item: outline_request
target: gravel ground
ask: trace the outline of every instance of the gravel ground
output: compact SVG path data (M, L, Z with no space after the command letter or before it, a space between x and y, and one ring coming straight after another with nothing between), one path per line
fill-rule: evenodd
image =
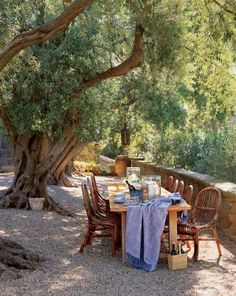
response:
M0 210L0 236L9 237L31 251L35 252L45 259L35 271L19 271L20 279L5 278L0 283L0 296L27 295L41 296L54 295L60 296L73 295L83 295L87 296L102 295L127 295L131 296L146 295L170 296L175 295L236 295L236 252L235 243L222 235L221 240L223 256L220 261L217 261L217 251L214 242L201 242L199 259L198 263L188 260L188 269L169 272L166 260L162 259L155 272L147 273L134 269L122 263L120 251L115 259L111 257L111 245L108 239L96 239L92 245L86 248L83 254L78 253L78 248L83 235L83 231L86 224L86 218L80 188L67 188L56 186L50 186L49 190L56 200L76 213L76 218L64 217L52 212L43 211L39 212L18 210ZM12 175L0 174L0 190L11 183ZM98 182L105 183L105 178L99 177ZM79 184L82 178L73 179Z

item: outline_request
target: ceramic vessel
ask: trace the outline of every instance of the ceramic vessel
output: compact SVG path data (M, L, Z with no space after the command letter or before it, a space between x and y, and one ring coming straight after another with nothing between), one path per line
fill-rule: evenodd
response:
M45 201L45 198L29 198L29 203L32 210L34 210L38 211L43 210L44 205Z

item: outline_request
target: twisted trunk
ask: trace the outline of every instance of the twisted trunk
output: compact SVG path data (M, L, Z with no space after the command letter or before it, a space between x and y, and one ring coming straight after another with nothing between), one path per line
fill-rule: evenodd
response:
M29 209L29 198L38 197L43 197L47 199L47 172L43 172L42 174L36 172L36 166L41 160L44 146L46 141L46 137L27 134L23 134L15 138L14 148L15 154L15 177L13 183L7 192L1 197L0 202L0 207L7 208L20 208ZM47 164L45 162L45 167Z
M47 189L48 173L58 161L63 154L67 151L67 147L70 146L73 136L73 132L67 130L62 140L57 142L49 150L49 142L47 137L43 135L35 135L28 133L16 136L14 140L15 160L15 177L11 186L0 198L0 208L7 208L30 209L29 198L44 197L45 201L44 209L53 210L65 215L70 215L72 214L62 208L57 204L53 200L48 194Z
M70 142L58 158L58 159L55 163L50 171L49 178L49 183L51 184L69 187L72 187L76 185L70 180L70 178L69 180L65 174L67 167L68 164L72 161L74 157L84 149L85 145L85 143L72 138Z

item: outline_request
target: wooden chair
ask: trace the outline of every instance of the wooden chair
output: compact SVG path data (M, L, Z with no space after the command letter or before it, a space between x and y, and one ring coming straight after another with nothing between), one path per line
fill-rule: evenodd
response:
M91 176L91 182L88 178L87 180L88 184L91 194L93 206L97 214L98 215L105 218L113 218L118 220L119 226L121 222L121 218L119 214L110 211L110 203L109 199L100 194L95 177L93 176Z
M179 191L176 189L178 189L178 185L179 183L178 179L175 179L170 190L171 194L172 193Z
M173 176L169 176L167 179L165 186L166 190L170 191L170 193L173 186L174 181L174 177Z
M190 205L193 206L193 196L192 198L193 194L193 185L189 185L183 193L182 196L185 201Z
M83 199L86 212L88 221L87 230L83 240L80 245L80 247L79 252L83 252L85 246L92 243L93 236L94 237L107 237L107 236L112 238L112 256L116 256L116 253L118 245L118 221L117 219L109 218L104 218L99 215L97 215L96 211L92 206L91 200L87 187L85 183L83 183L82 186ZM99 231L99 233L96 232Z
M179 192L182 197L184 190L184 181L182 180L178 183L177 192Z
M196 262L198 260L199 248L199 240L212 240L216 241L219 256L221 256L221 252L217 230L216 222L217 222L218 215L221 202L221 193L218 189L211 187L207 187L199 192L196 199L193 209L189 218L186 223L180 223L178 226L178 232L181 240L194 240L194 253L193 257ZM212 231L213 237L209 238L205 238L200 236L201 232L208 230Z
M87 179L87 182L91 193L93 204L95 211L97 211L97 214L103 217L106 217L109 212L110 214L110 204L108 199L101 195L98 189L97 183L95 177L93 176L91 176L91 180Z

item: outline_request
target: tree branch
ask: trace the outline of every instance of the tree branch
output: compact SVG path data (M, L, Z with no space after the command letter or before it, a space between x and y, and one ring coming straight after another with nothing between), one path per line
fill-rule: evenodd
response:
M7 46L0 54L0 73L8 63L22 50L28 47L33 45L38 44L48 39L57 32L66 28L72 20L73 20L81 13L90 5L95 1L93 0L75 0L71 5L66 8L62 14L48 23L31 30L27 32L22 33L16 36L11 40Z
M8 134L11 138L12 141L14 141L14 137L17 133L17 129L10 118L5 111L5 110L1 105L0 108L0 118L1 118L5 128Z
M144 31L143 26L143 13L138 19L136 23L135 36L135 38L132 52L130 56L124 61L116 67L112 67L105 71L97 74L96 76L89 79L85 81L81 89L77 91L74 95L74 96L78 96L83 92L104 80L108 79L113 77L122 76L126 74L133 69L138 67L140 66L143 53L143 35Z
M234 11L230 9L226 6L222 4L217 0L212 0L213 2L225 11L235 16L236 16L236 11Z

